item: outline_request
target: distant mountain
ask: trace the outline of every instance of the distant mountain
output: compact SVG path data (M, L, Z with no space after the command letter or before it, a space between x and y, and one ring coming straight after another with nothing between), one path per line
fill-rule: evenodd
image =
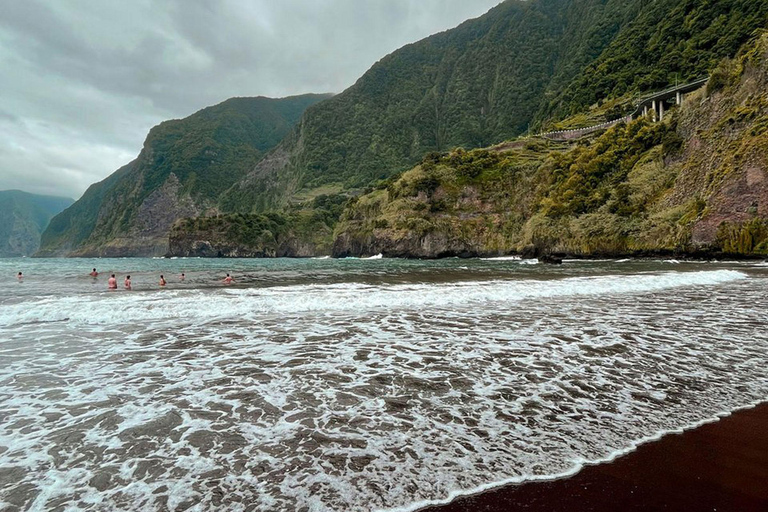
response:
M51 218L72 204L74 200L69 198L31 194L17 190L0 191L0 257L12 257L29 256L36 252L40 244L40 235L50 222Z
M310 94L280 99L263 98L233 98L215 106L206 108L184 119L164 122L151 130L138 157L102 181L91 186L76 203L53 219L43 235L39 256L153 256L166 254L168 247L168 234L173 223L180 218L217 212L217 197L241 178L292 129L307 107L331 96Z

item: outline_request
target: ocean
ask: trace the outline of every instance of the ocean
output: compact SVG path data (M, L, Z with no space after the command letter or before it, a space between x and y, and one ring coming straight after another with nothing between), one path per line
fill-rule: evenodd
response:
M569 475L586 464L610 460L664 434L692 427L768 399L768 265L760 263L605 260L565 262L562 266L541 265L534 260L492 259L420 261L384 259L229 260L181 259L0 259L0 510L285 511L408 511L497 485ZM107 276L117 275L119 290L107 291ZM124 275L132 275L133 291L122 290ZM221 282L227 272L235 279L229 287ZM87 275L95 266L101 273L96 279ZM160 273L169 283L158 287Z

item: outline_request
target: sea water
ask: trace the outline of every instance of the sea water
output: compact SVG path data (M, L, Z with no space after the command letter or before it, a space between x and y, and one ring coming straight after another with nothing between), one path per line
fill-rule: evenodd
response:
M768 308L768 267L760 264L645 261L567 261L559 267L506 258L489 260L374 260L30 259L0 260L0 510L280 510L327 511L409 510L502 483L557 477L574 472L587 463L610 459L662 434L687 428L768 399L766 312ZM106 279L115 272L120 290L107 291ZM134 290L122 290L122 280L129 272ZM228 271L236 280L228 287L220 281ZM87 275L94 266L102 273L95 279ZM161 273L169 283L164 289L157 284Z

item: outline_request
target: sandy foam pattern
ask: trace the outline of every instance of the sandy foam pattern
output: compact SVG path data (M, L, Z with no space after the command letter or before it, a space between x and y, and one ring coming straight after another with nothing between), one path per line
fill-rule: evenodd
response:
M554 475L625 449L639 439L687 425L768 396L765 368L768 342L764 333L765 281L732 270L538 281L495 282L478 285L428 285L304 287L145 294L123 308L113 296L98 296L67 305L44 298L25 311L4 308L0 362L0 509L50 510L60 506L86 510L366 510L403 508L496 481ZM100 320L104 311L111 311L111 322Z

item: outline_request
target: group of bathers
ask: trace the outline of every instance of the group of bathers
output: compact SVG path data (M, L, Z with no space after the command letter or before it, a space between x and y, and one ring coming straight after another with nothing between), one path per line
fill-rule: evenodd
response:
M118 288L116 274L111 274L107 282L109 290L115 290ZM131 276L127 274L123 282L125 290L132 290L132 285ZM159 286L164 287L168 284L163 274L161 274L158 282ZM221 281L225 284L230 284L234 281L228 272L225 278ZM96 278L99 274L95 268L93 268L90 276ZM182 282L186 279L185 273L181 273L179 277L179 281ZM18 276L22 276L20 272Z
M107 282L108 290L115 290L118 288L117 279L115 274L111 274ZM123 285L126 290L131 290L132 286L131 275L126 275ZM233 283L233 279L228 272L225 277L220 281L225 284L229 284ZM159 286L164 287L167 285L167 281L161 273L159 280ZM95 268L93 268L89 275L94 278L98 277L99 274ZM22 272L18 272L17 278L20 282L23 281L24 276ZM186 279L185 273L181 273L179 277L179 281L182 282Z

